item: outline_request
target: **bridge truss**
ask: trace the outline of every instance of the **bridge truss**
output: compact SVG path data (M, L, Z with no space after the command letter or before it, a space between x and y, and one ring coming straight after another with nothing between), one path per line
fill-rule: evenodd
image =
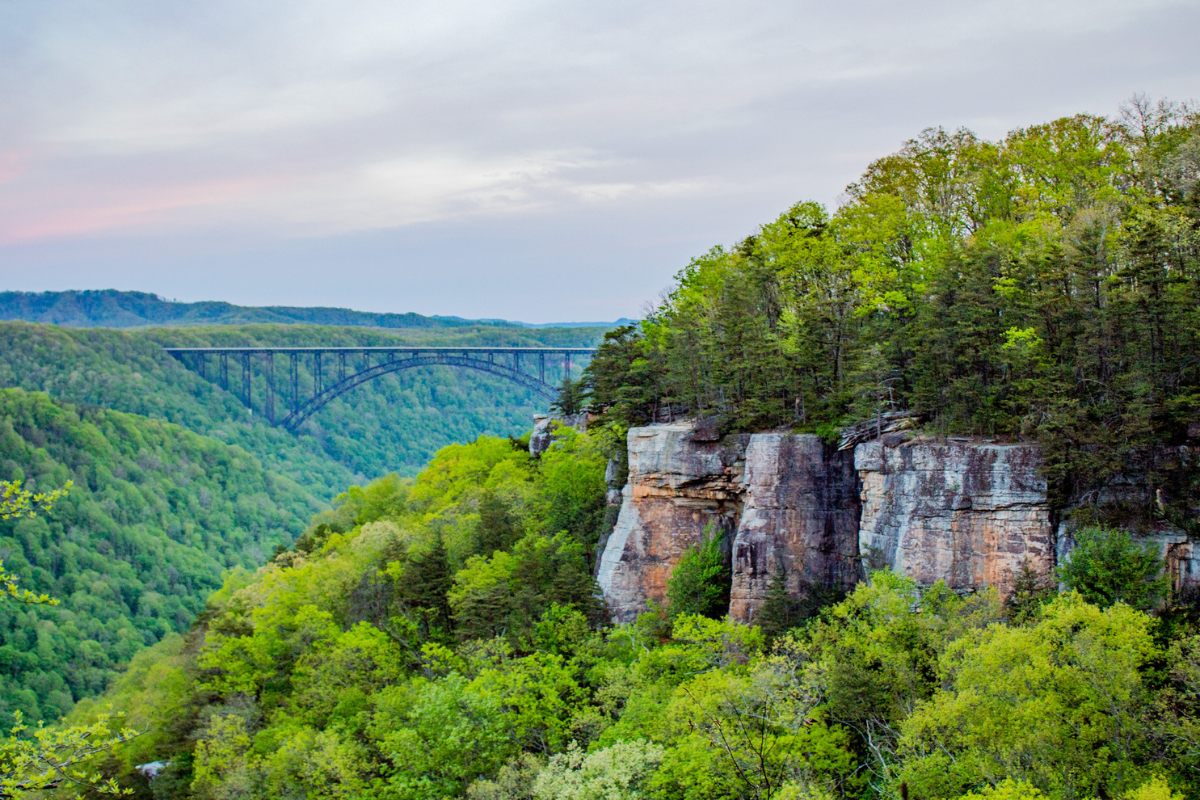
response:
M246 407L254 411L252 395L256 367L266 386L262 410L270 423L294 431L305 421L333 399L358 386L380 376L406 369L429 366L449 366L472 369L499 376L525 387L552 401L557 395L557 387L547 380L548 357L551 371L566 376L572 375L573 361L590 357L596 350L588 348L383 347L306 347L238 348L201 347L163 349L208 380L211 362L215 360L217 382L224 390L236 390L230 374L231 361L235 372L240 371L240 384L236 389ZM281 387L277 377L277 358L285 358L285 384L290 390L284 398L288 413L277 421L276 402ZM301 394L301 364L310 367L311 394Z

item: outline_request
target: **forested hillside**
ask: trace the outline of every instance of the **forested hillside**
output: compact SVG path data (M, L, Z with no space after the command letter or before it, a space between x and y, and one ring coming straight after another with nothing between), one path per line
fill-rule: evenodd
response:
M42 394L0 389L0 480L21 480L27 489L46 491L73 482L68 494L49 513L33 518L0 520L0 560L25 588L60 599L59 606L0 604L0 725L7 729L18 709L29 719L54 719L69 711L77 699L101 691L137 651L169 634L186 631L228 568L255 568L280 544L290 544L321 504L293 481L267 471L248 452L168 423L94 407L82 408L54 401Z
M388 479L345 494L296 544L253 576L235 574L212 599L200 625L138 656L106 698L150 730L101 765L139 798L471 798L475 800L795 798L1112 798L1176 800L1196 797L1200 637L1184 616L1158 621L1100 591L1095 603L1030 583L1006 606L990 591L963 599L939 585L922 590L910 580L884 571L808 620L778 597L762 611L762 629L691 613L722 580L704 561L712 554L694 551L674 570L669 607L622 626L606 627L588 568L603 502L604 441L568 434L537 462L505 440L486 439L441 451L411 487ZM132 766L156 760L171 764L151 783ZM82 707L74 719L89 720L93 707Z
M834 435L844 425L894 411L911 411L926 429L935 433L1042 442L1055 501L1094 495L1117 475L1136 475L1189 518L1196 495L1194 465L1180 464L1176 446L1200 437L1200 118L1173 104L1138 100L1117 119L1080 115L1013 131L1000 142L983 141L968 131L927 130L896 153L872 163L833 213L814 202L800 202L733 247L716 247L684 268L668 298L642 324L612 333L589 378L592 406L626 425L673 413L717 416L726 430L761 430L782 426Z
M441 447L455 441L469 441L480 434L519 435L531 427L531 415L547 405L521 387L486 374L448 368L421 368L379 378L332 402L309 422L298 437L250 416L238 398L205 380L162 351L160 346L248 346L273 344L283 346L369 346L388 345L589 346L599 339L601 331L589 329L468 328L395 332L359 328L288 325L168 329L128 332L100 329L77 330L19 322L0 322L0 384L45 392L56 398L164 419L242 447L261 459L267 468L289 476L321 498L331 498L351 483L393 472L411 476Z
M245 307L217 301L188 303L172 302L151 293L109 290L40 292L0 292L0 320L19 320L76 327L132 328L167 325L178 326L272 323L296 323L322 325L340 325L391 328L452 327L506 324L502 322L488 322L423 316L415 313L370 313L338 308L306 307Z

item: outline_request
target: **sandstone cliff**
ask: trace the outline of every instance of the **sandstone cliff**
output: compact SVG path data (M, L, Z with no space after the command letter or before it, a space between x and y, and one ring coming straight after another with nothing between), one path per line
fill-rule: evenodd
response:
M835 451L816 436L778 433L730 436L718 442L713 430L678 423L630 429L628 436L629 471L616 523L598 565L597 578L617 621L628 621L647 608L648 602L665 603L668 578L683 552L699 541L706 527L728 538L732 575L730 615L741 621L754 620L776 571L782 571L792 595L801 595L811 586L851 587L870 569L889 567L927 586L941 580L957 591L970 593L990 586L1007 596L1023 563L1047 577L1073 546L1068 525L1056 531L1037 446L907 440L900 436L859 444L851 451ZM1200 550L1178 530L1148 537L1159 547L1177 591L1195 592L1200 585Z
M730 613L734 618L749 622L761 606L773 576L781 570L792 595L803 595L811 586L851 587L860 577L858 538L859 503L852 453L835 451L815 435L757 434L749 436L742 483L743 509L733 543L733 569Z
M628 438L628 480L622 492L622 504L615 527L607 539L596 576L615 619L626 622L647 609L647 600L664 603L669 574L685 550L699 542L706 528L726 536L734 530L740 517L741 479L747 437L731 437L725 442L695 441L691 424L671 424L629 429Z
M1031 445L916 444L888 447L876 440L855 447L855 464L862 481L862 515L859 528L859 551L871 568L890 567L926 586L943 579L952 589L972 592L992 585L1005 595L1024 561L1039 573L1047 576L1055 564L1054 539L1039 448Z

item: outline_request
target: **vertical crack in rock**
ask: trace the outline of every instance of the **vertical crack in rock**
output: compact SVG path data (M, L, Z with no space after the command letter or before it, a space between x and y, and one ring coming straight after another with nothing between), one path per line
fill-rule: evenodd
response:
M616 621L629 621L648 608L647 600L665 604L668 577L682 554L700 541L707 526L728 536L735 530L740 517L741 477L748 436L732 436L718 442L694 441L690 424L671 424L629 429L628 436L629 475L616 525L608 538L596 577Z
M751 622L762 604L773 576L782 569L790 593L799 597L815 586L835 586L848 589L860 579L858 544L859 501L852 453L835 451L816 435L758 434L751 435L745 455L743 509L733 546L733 567L730 615L740 621Z

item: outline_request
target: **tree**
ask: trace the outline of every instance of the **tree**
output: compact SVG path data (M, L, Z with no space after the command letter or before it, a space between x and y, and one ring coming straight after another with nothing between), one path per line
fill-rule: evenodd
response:
M1078 529L1075 536L1076 546L1058 570L1059 578L1070 588L1076 590L1089 602L1104 608L1122 602L1140 609L1150 609L1156 606L1168 588L1168 580L1163 574L1162 561L1151 547L1137 545L1126 531L1090 527Z
M574 415L580 413L583 408L585 387L582 381L573 381L569 375L564 377L559 389L558 395L551 405L551 409L566 415Z
M22 797L33 792L56 787L65 783L92 788L103 794L130 794L131 790L121 790L113 779L103 779L97 774L86 769L88 761L137 736L137 732L129 728L114 729L113 725L122 715L100 714L91 724L70 726L59 729L46 728L41 725L31 731L22 723L19 710L16 724L11 730L8 738L0 739L0 800Z
M444 540L441 534L436 533L427 553L411 554L399 574L396 587L396 597L404 610L421 609L425 612L420 622L421 632L426 638L440 632L448 632L451 627L451 610L447 596L454 584Z
M800 609L798 601L792 597L788 589L783 567L780 563L769 584L764 603L755 620L770 641L790 629L800 622Z
M705 529L700 542L688 549L676 564L668 581L667 594L669 616L673 619L681 615L698 615L717 619L728 613L731 587L730 574L722 548L722 535L715 533L711 523Z
M551 757L534 782L534 797L538 800L636 800L643 796L639 789L663 759L664 749L658 745L639 740L619 743L587 754L573 741L565 752Z
M0 481L0 519L29 518L34 517L37 513L50 510L55 501L66 495L73 483L69 481L61 488L45 493L36 493L21 489L21 481ZM4 569L3 562L0 559L0 595L6 595L19 603L56 605L60 602L46 594L36 594L29 590L19 588L16 576Z
M1006 600L1004 606L1006 617L1011 624L1022 625L1036 620L1040 614L1042 607L1056 595L1056 590L1045 575L1040 574L1034 570L1029 561L1024 560L1013 583L1013 591Z
M28 726L22 723L21 711L15 711L16 722L6 739L0 739L0 799L17 798L34 791L55 787L65 782L94 788L104 794L123 794L113 779L104 780L97 774L88 772L84 767L91 759L136 736L136 732L128 728L112 729L113 715L101 713L92 724L71 726L61 729L47 729L40 724L30 734ZM29 517L50 509L54 501L65 495L72 484L48 493L37 494L21 489L19 482L0 481L0 518ZM0 561L0 586L8 597L22 603L39 604L57 604L58 600L17 588L15 577L4 571Z
M478 553L487 556L498 550L508 550L513 546L519 537L514 518L505 504L494 491L489 489L484 492L479 501L479 522L476 548Z
M1148 706L1150 697L1142 675L1145 666L1161 656L1151 637L1152 619L1122 603L1101 611L1074 592L1048 603L1038 624L1025 627L992 626L977 635L956 641L943 664L950 686L919 706L901 725L901 753L906 759L898 779L907 783L910 796L933 799L958 797L968 788L1004 775L1025 782L1054 797L1116 797L1140 784L1138 763L1149 744Z

